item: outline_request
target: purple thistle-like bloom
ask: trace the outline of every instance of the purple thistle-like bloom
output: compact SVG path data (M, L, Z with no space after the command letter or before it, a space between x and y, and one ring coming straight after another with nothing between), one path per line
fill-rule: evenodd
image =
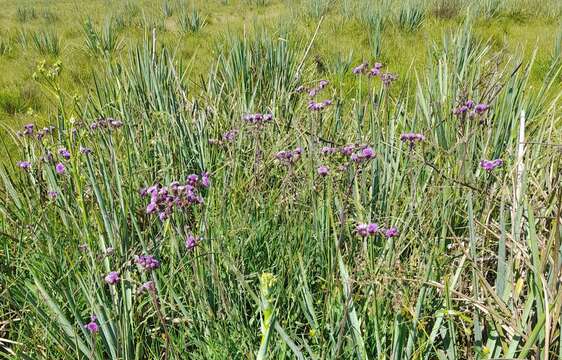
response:
M366 62L363 63L353 68L352 73L358 75L364 73L368 65L368 63Z
M58 152L59 154L60 155L67 160L70 159L71 155L69 151L66 148L62 147L64 148L60 148Z
M398 236L399 233L397 228L395 227L391 227L385 231L385 236L388 238L390 238Z
M501 159L497 159L493 160L482 160L480 161L480 165L483 169L487 171L491 171L498 167L501 167L503 164L503 160Z
M341 154L345 156L351 156L355 148L355 145L351 144L344 146L340 149Z
M326 80L320 80L318 86L319 89L323 89L327 86L329 82Z
M210 174L207 172L205 172L201 174L201 185L206 188L208 188L210 185Z
M119 282L120 281L119 272L115 271L110 271L105 277L105 282L110 285L113 285Z
M423 134L419 133L403 133L400 137L400 141L409 143L410 149L414 147L416 142L420 142L425 140L425 136Z
M379 75L380 73L380 68L374 67L370 69L367 75L370 77L375 77Z
M321 154L323 155L327 155L334 154L336 151L337 153L337 148L326 146L324 146L321 150Z
M28 161L19 161L17 164L17 166L21 168L22 170L26 170L26 171L30 169L31 165L32 164Z
M98 332L99 331L99 327L96 321L97 321L97 317L94 315L92 315L89 323L84 326L86 330L88 330L92 335Z
M27 124L23 126L25 127L24 128L23 135L30 136L33 134L34 128L34 124Z
M65 168L64 164L60 163L57 163L55 167L55 169L56 173L61 174L63 174L65 172Z
M147 281L140 286L138 291L141 293L146 292L151 292L155 291L155 285L153 281Z
M318 167L317 172L320 176L324 177L328 175L329 173L329 168L327 166L321 165L322 166Z
M378 224L374 223L371 223L367 225L367 231L369 235L374 235L378 232L379 228Z
M141 255L136 257L136 263L140 266L145 270L152 270L156 269L160 267L160 262L152 256L150 255Z
M266 123L264 122L269 122L273 119L273 115L271 114L266 114L257 113L253 114L246 114L243 116L243 120L247 122L252 124L259 125Z
M151 214L155 212L157 208L157 204L153 202L150 202L148 206L146 208L146 212L147 214Z
M355 231L359 236L364 237L368 236L369 234L368 229L368 225L366 224L357 224L355 230Z
M287 164L287 165L292 164L299 160L303 151L302 147L297 147L294 151L288 150L284 150L280 151L275 155L276 159Z
M239 130L233 129L223 133L222 137L223 141L228 142L232 142L235 138Z
M162 221L166 220L169 216L169 214L165 211L159 213L159 217L160 221Z
M315 102L311 100L308 104L307 108L312 111L320 111L324 109L326 107L332 104L332 101L330 100L325 100L321 102Z
M47 195L50 199L56 199L58 195L59 194L55 191L49 191L48 190Z
M197 246L200 240L200 238L190 233L190 234L187 235L185 243L187 249L191 251L192 250Z
M361 155L363 159L370 159L374 157L376 155L371 147L367 147L362 150Z
M473 108L475 104L473 100L467 100L465 104L465 106L468 108L466 109L471 109Z
M485 112L489 109L489 105L487 104L482 103L477 105L476 106L474 110L476 114L481 114Z
M382 81L384 86L387 87L393 82L396 80L397 80L397 75L392 73L383 73L381 76L381 81Z
M87 147L84 147L80 146L80 150L79 150L81 154L88 155L92 153L92 149Z

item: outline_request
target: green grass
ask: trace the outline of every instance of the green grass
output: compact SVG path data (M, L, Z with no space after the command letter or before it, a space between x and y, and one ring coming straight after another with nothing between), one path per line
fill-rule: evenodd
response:
M0 15L0 34L8 49L0 55L0 120L3 159L0 173L0 357L32 359L434 359L562 359L561 218L561 70L557 2L479 0L467 8L453 0L429 2L327 2L230 1L209 3L108 1L43 3L29 0L7 5ZM138 191L155 184L186 183L189 174L211 173L210 187L197 186L204 203L177 209L161 220L146 210L150 200ZM322 147L341 147L347 144L364 144L373 148L376 158L357 163L342 154L321 155ZM352 69L363 61L383 63L382 72L397 74L397 80L384 87L380 76L352 75ZM322 79L330 80L313 101L333 100L320 112L308 111L310 98L297 87L315 88ZM470 99L491 105L480 117L455 116L452 111ZM152 254L160 261L160 268L148 272L135 264L135 255ZM259 127L243 120L244 114L273 113L273 120ZM356 225L374 222L382 228L376 236L360 237ZM488 173L481 168L480 160L502 158L504 165ZM400 140L402 133L422 133L426 139L412 146ZM290 163L278 159L278 152L303 148ZM103 280L110 271L119 271L121 281L111 286ZM100 330L93 335L84 327L94 314ZM27 123L35 123L34 136L20 134ZM201 238L193 249L185 245L192 234ZM387 238L384 230L396 226L399 235ZM206 26L193 26L194 10ZM18 169L19 160L32 163L29 170ZM327 177L317 173L321 164L330 168ZM55 163L65 164L65 172L57 173ZM57 127L52 133L40 129L49 124ZM70 159L62 157L61 147L70 151ZM140 291L149 280L155 288Z

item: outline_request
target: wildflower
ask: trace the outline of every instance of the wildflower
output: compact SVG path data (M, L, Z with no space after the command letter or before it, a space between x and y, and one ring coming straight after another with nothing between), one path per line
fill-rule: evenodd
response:
M483 103L476 105L476 106L474 110L476 114L481 114L488 110L489 109L489 105Z
M311 100L308 104L307 108L312 111L320 111L324 109L326 107L332 104L332 101L330 100L325 100L321 102L315 102Z
M323 89L327 86L329 82L326 80L320 80L318 86L319 89Z
M151 214L151 213L155 212L156 208L157 208L157 204L154 202L152 202L147 206L146 211L147 214Z
M25 127L24 128L23 135L25 135L29 136L33 134L34 130L34 124L27 124L23 126Z
M498 167L501 167L503 164L503 160L501 159L497 159L493 160L482 160L480 161L480 165L483 169L487 171L491 171Z
M351 144L345 146L340 149L341 154L345 156L351 156L355 148L355 145Z
M160 267L160 262L152 256L150 255L141 255L136 257L136 263L141 266L144 270L152 270L156 269Z
M169 213L165 211L159 213L159 217L160 221L164 221L165 220L169 217Z
M147 292L151 292L155 291L155 285L153 281L147 281L140 286L139 291L140 293Z
M67 160L70 159L71 154L70 153L67 149L63 147L64 148L60 148L58 152L59 154L60 155Z
M423 134L419 133L403 133L400 137L400 141L409 143L410 149L414 147L416 142L420 142L425 140L425 136Z
M235 138L238 132L238 130L233 129L224 133L222 136L223 141L228 142L232 142Z
M111 119L109 122L110 127L114 128L118 128L122 126L123 124L123 122L119 120Z
M81 154L88 155L92 153L92 149L87 147L83 147L81 145L79 150Z
M390 238L398 236L399 233L397 228L395 227L391 227L385 231L385 236L388 238Z
M110 271L105 277L105 282L110 285L112 285L116 284L120 281L119 272L115 271Z
M208 188L210 185L210 176L208 172L205 172L201 174L201 183L203 187Z
M306 91L306 87L305 89L304 85L301 85L299 86L295 89L296 94L297 93L302 93Z
M319 167L318 167L317 171L320 176L324 177L328 175L329 171L328 167L327 167L323 165Z
M247 114L243 116L243 120L244 120L249 123L257 125L261 125L272 120L273 118L272 114L266 114L257 113L253 114Z
M32 164L28 161L19 161L17 164L17 166L21 168L22 170L26 170L26 171L30 169L31 165Z
M361 162L369 160L375 157L375 154L372 148L368 147L364 147L363 149L358 152L353 154L350 156L350 160L354 162Z
M358 235L362 237L366 237L369 233L368 232L368 225L366 224L357 224L355 230L355 231Z
M381 76L381 81L382 81L384 86L386 87L396 80L397 80L397 76L396 74L388 73L383 73Z
M365 62L353 68L352 73L358 75L364 73L365 69L367 68L368 64L369 63Z
M47 195L50 199L56 199L58 195L59 194L55 191L49 191L48 190Z
M94 315L92 315L90 319L90 322L84 326L86 330L87 330L91 333L89 334L94 334L98 332L99 331L99 327L96 321L97 321L97 317Z
M187 235L185 243L187 249L191 251L192 250L197 246L200 240L199 237L194 235L190 233L190 234Z
M337 150L337 148L326 146L324 146L321 150L321 154L324 155L334 154Z
M55 167L55 171L59 174L63 174L65 171L65 166L61 163L57 163Z
M371 223L367 225L367 231L369 235L374 235L378 232L379 228L378 224L374 223Z
M471 109L473 108L475 103L474 102L473 100L467 100L465 103L465 105L467 109Z
M303 151L302 147L297 147L294 151L288 150L284 150L280 151L275 155L276 159L287 164L292 164L299 160Z

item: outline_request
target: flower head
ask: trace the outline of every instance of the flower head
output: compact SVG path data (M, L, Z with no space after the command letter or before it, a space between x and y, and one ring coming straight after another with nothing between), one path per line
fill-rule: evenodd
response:
M66 148L62 147L64 148L60 148L58 152L63 158L67 160L70 159L71 155L69 151Z
M117 284L120 280L119 272L115 271L111 271L106 275L104 279L107 284L112 285Z
M329 168L327 166L321 165L322 166L318 167L317 172L320 176L324 177L328 175L329 173Z
M388 238L390 238L398 236L399 233L397 228L395 227L391 227L385 231L385 236Z
M487 171L491 171L498 167L504 166L503 165L503 160L501 159L497 159L493 160L481 160L480 163L481 168L482 168Z
M185 243L187 249L191 251L192 250L197 246L200 240L199 237L194 235L190 233L190 234L187 235Z
M353 68L352 73L358 75L364 73L368 65L368 63L366 62L363 63Z
M384 86L387 87L399 77L395 74L391 73L386 72L388 73L383 73L381 76L381 81L382 81Z
M64 164L60 163L57 163L55 167L55 169L56 173L61 174L63 174L65 172L65 168Z
M409 143L410 149L412 149L415 145L415 143L420 142L425 140L425 136L423 134L419 133L403 133L400 137L401 142Z
M138 291L141 293L146 292L151 292L155 291L155 285L153 281L147 281L140 286Z
M150 255L141 255L136 257L136 263L143 268L143 269L148 271L156 269L160 267L160 262L152 256Z
M19 161L17 164L17 166L21 168L23 170L29 170L31 167L31 163L28 161Z
M89 334L94 334L98 332L99 331L99 327L96 321L97 321L97 317L94 315L92 315L89 323L84 326L86 330L87 330L91 333Z

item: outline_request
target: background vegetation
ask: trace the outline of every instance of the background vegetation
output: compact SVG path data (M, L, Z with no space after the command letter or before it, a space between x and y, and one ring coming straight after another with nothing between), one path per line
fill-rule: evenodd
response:
M223 359L230 358L367 359L562 359L561 218L562 209L561 162L561 5L558 1L457 0L375 2L344 0L186 2L176 1L24 1L0 2L0 113L3 162L0 171L0 357L31 359ZM148 187L189 181L188 174L196 174L203 203L160 214L149 213L150 196L142 196ZM453 111L471 100L490 108L475 117L455 115ZM352 72L363 61L382 63L381 74L372 77ZM355 155L368 145L377 156L357 162L343 154L346 145L353 145ZM145 270L136 257L150 254L161 262L157 269ZM381 229L373 236L359 236L357 225L376 222ZM272 114L272 120L259 125L243 119L253 113ZM489 172L480 165L486 159L503 159L503 165ZM322 111L310 111L309 101L331 100ZM422 133L424 140L410 145L402 134ZM297 152L290 162L278 153ZM107 280L110 272L119 272L119 281ZM202 185L204 172L210 175L210 186ZM297 90L318 88L315 96Z

